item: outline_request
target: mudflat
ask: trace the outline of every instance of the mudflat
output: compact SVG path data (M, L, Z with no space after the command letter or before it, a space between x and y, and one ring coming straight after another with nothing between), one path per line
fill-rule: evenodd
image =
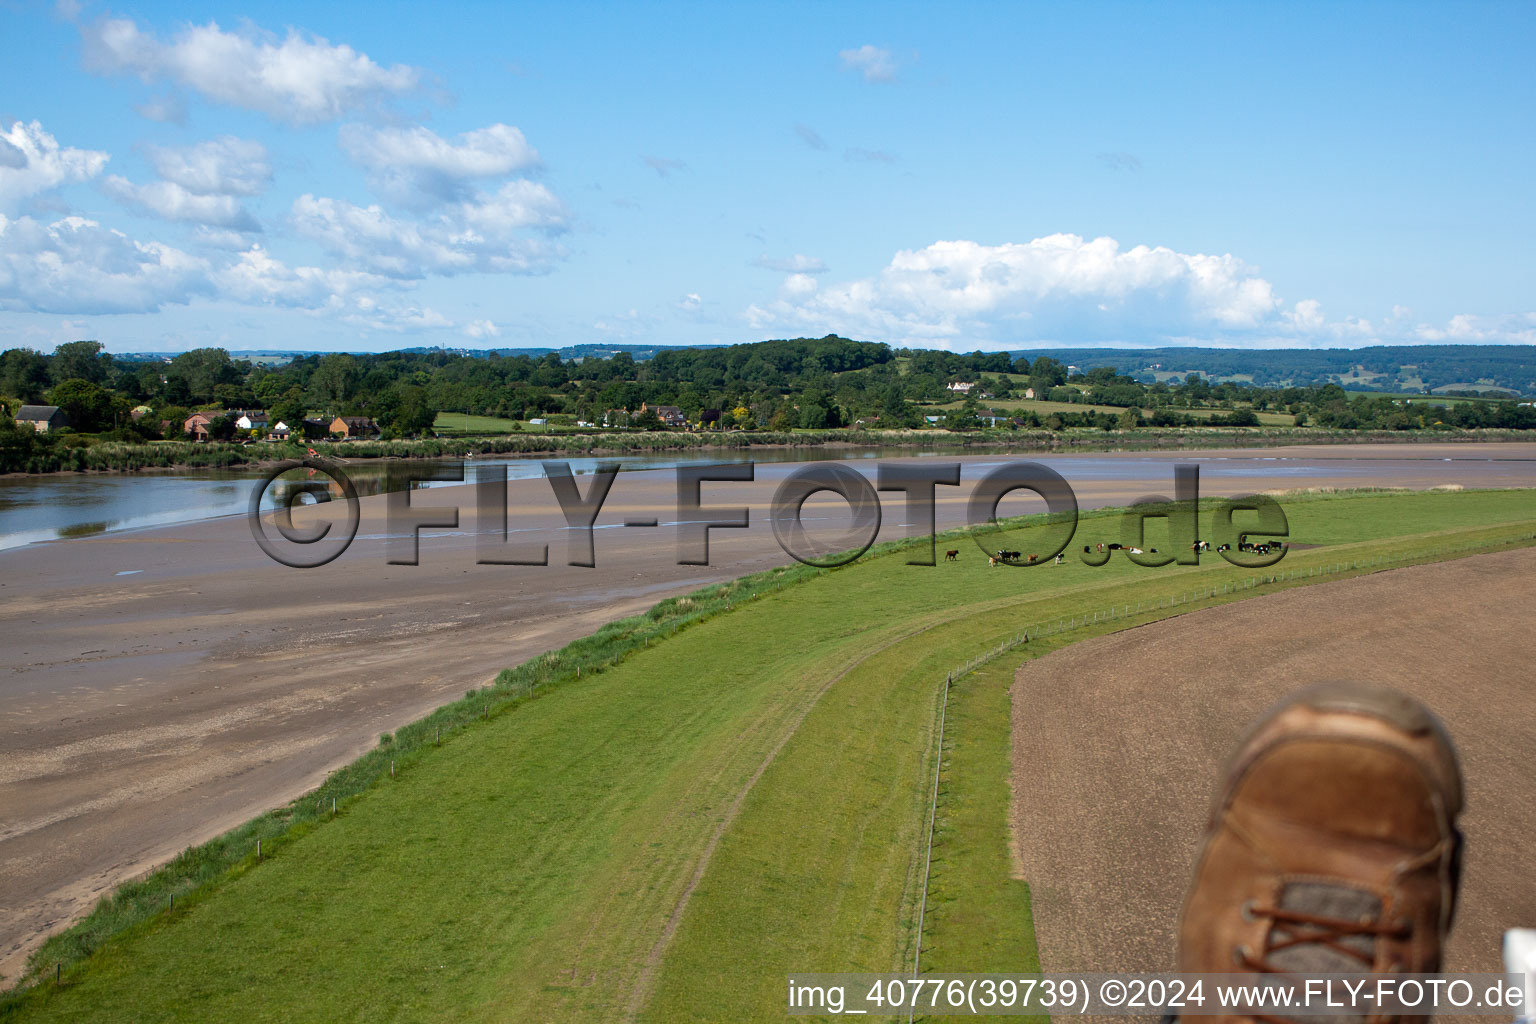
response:
M116 885L256 814L295 798L400 725L492 679L500 669L552 649L671 594L788 562L766 521L774 489L795 464L763 464L752 483L705 483L705 506L750 508L750 529L711 531L709 566L676 564L676 477L664 470L620 474L598 520L595 569L566 565L566 524L548 484L542 479L509 482L509 526L516 540L549 544L549 566L477 565L478 523L473 485L414 492L412 505L461 508L457 530L422 532L419 565L388 565L386 498L363 497L358 539L343 556L321 568L298 570L275 563L260 552L243 517L34 545L0 553L0 856L0 975L15 980L29 952ZM962 459L963 486L938 489L939 528L962 525L972 484L993 466L1016 457L1058 463L1084 507L1115 505L1171 489L1174 462L1200 464L1204 495L1309 486L1504 487L1536 484L1536 444L1442 444L1052 456L997 451ZM886 494L882 540L907 532L900 493ZM807 515L839 515L840 499L808 502ZM657 528L624 528L627 518L659 519Z

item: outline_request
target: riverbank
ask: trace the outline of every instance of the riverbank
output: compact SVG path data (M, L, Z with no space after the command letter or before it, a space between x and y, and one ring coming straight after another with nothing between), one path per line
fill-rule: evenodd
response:
M937 430L780 432L736 431L717 433L637 432L573 434L519 434L483 437L353 441L215 443L155 442L138 445L109 442L87 445L62 445L11 467L0 451L0 477L48 475L59 473L124 473L265 467L304 456L312 446L324 456L358 460L389 459L432 459L494 455L540 457L565 455L596 456L682 451L824 448L831 450L856 449L1006 448L1017 451L1062 452L1185 450L1303 445L1436 443L1496 443L1530 441L1529 432L1495 429L1387 431L1344 430L1304 427L1176 427L1103 431L1078 427L1060 431L991 429L963 432Z

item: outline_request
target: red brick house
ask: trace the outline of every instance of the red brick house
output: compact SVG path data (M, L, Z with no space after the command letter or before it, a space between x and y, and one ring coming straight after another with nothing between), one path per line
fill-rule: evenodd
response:
M330 433L346 438L370 437L377 436L380 432L379 428L371 418L354 416L338 416L331 422L329 429Z
M214 410L195 413L184 422L184 433L191 435L194 441L207 442L210 438L209 427L213 420L221 418L226 414L221 410Z

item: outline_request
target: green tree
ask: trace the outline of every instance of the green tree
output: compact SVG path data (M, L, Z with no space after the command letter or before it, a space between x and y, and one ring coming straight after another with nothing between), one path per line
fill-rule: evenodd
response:
M361 375L355 358L349 354L326 355L321 358L310 380L312 394L319 404L334 412L338 411L350 401Z
M41 399L49 384L49 360L33 350L17 348L5 351L0 357L0 394L16 397L24 401L35 401Z
M380 424L401 435L415 435L431 432L438 411L429 403L425 389L411 384L395 389L393 407L387 415L380 417Z
M114 410L114 397L110 391L88 380L76 378L62 381L49 392L49 402L59 407L69 419L69 425L78 432L94 432L111 427Z
M104 345L91 339L60 344L55 350L50 363L50 375L55 382L61 383L74 378L100 385L106 383L110 377L113 367L112 357L104 352Z
M301 429L302 422L305 416L306 408L303 390L296 385L291 387L270 404L269 411L273 425L280 422L284 423L296 433Z
M1066 365L1048 356L1040 356L1030 366L1031 385L1039 395L1052 387L1064 384L1068 375Z
M221 386L237 387L243 383L244 375L225 350L220 348L200 348L175 356L166 372L168 377L179 377L184 380L191 400L200 402L215 401L217 389Z

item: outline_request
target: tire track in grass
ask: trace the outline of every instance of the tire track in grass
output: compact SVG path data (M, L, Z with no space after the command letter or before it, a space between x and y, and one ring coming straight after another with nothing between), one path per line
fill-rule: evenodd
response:
M945 624L949 619L920 627L894 637L856 658L819 687L739 790L701 852L693 873L673 909L661 934L653 946L632 991L625 1015L627 1020L635 1020L651 994L661 962L695 891L707 872L714 853L724 835L735 821L748 795L823 696L839 681L874 657L907 640Z

